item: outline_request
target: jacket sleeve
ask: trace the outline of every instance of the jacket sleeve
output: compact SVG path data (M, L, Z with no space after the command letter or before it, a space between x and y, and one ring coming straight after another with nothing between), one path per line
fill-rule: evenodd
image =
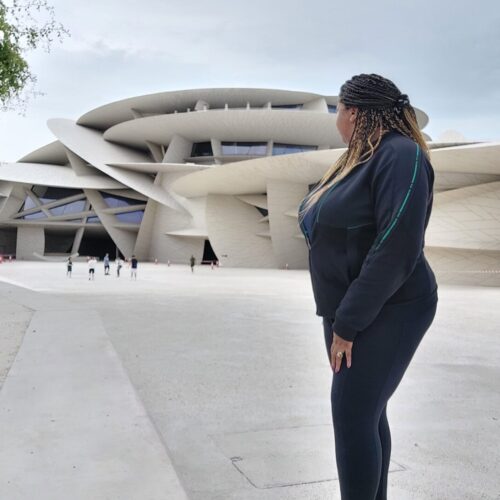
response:
M369 326L376 317L384 304L401 286L411 274L424 247L424 237L428 214L428 210L432 205L432 191L433 177L426 167L427 161L418 145L408 144L397 150L389 144L376 166L371 187L377 233L375 240L365 258L358 277L352 281L337 309L332 327L334 332L343 339L353 341L358 332Z

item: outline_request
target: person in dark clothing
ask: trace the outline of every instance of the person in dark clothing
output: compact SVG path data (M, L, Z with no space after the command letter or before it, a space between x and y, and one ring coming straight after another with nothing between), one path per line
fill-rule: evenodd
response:
M386 411L388 401L398 386L421 340L433 321L437 308L438 296L435 276L424 255L425 232L432 209L434 174L425 141L417 123L416 115L407 95L401 93L394 83L378 75L361 74L353 77L341 87L337 109L337 128L348 148L302 201L299 210L299 223L309 249L309 266L317 316L322 316L326 350L332 369L331 403L337 467L342 500L386 500L391 441Z
M196 260L194 256L195 255L191 255L190 259L190 263L191 271L194 272L194 268Z
M103 260L104 265L104 269L105 275L109 275L110 273L110 260L109 255L110 254L106 253Z
M115 259L116 269L116 275L119 279L120 275L120 272L123 265L121 258L119 256Z
M67 277L71 278L72 273L72 269L73 263L71 257L68 257L67 262Z
M135 255L132 255L131 261L131 279L137 280L137 276L138 260Z

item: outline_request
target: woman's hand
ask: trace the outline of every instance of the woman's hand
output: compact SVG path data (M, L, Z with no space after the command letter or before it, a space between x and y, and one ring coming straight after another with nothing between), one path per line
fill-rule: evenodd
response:
M347 341L340 337L333 331L333 341L331 347L331 367L337 374L340 370L343 358L346 357L347 367L350 368L352 360L352 348L353 342ZM336 355L340 352L344 353L342 357Z

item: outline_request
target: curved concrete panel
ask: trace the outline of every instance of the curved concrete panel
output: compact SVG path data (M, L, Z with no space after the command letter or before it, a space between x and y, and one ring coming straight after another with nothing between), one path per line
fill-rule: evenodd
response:
M208 239L208 235L206 231L201 229L191 228L189 229L180 230L174 231L170 231L166 233L167 235L172 236L176 236L190 238L199 238Z
M246 106L247 101L252 106L263 106L270 102L282 104L299 104L322 96L317 94L305 92L275 89L243 88L209 88L207 89L189 89L163 92L124 99L98 107L79 118L78 124L104 129L108 128L118 123L132 119L144 113L172 113L176 110L182 111L189 107L193 110L200 99L210 104L211 108L222 107L227 103L229 107Z
M494 250L500 251L500 181L435 194L432 214L426 234L426 245L434 247L449 247L467 249Z
M344 145L335 125L336 114L305 110L289 111L274 109L217 109L182 113L150 116L120 123L106 130L104 139L146 151L149 143L168 144L175 134L180 134L188 138L193 142L203 142L215 137L223 137L225 141L267 141L270 136L275 142L283 143L324 146L340 149Z
M441 171L454 172L484 174L500 174L500 142L494 143L483 143L438 149L431 150L431 160L434 168L437 172Z
M157 174L155 173L190 173L207 169L213 167L206 165L201 165L189 163L108 163L108 166L120 168L137 172Z
M118 123L134 119L149 114L163 114L190 109L203 109L200 103L206 104L208 109L230 107L228 108L247 107L264 107L270 105L286 105L303 104L305 109L315 109L326 110L326 106L316 106L317 101L323 100L330 104L337 104L338 96L325 96L315 93L277 89L245 88L210 88L206 89L192 89L171 91L133 97L104 105L94 109L80 117L78 124L92 127L104 130ZM428 115L416 108L417 119L422 129L428 124Z
M4 197L6 198L0 199L0 218L4 224L14 215L19 212L25 201L26 195L24 186L14 183L1 183L1 191Z
M281 179L298 183L310 184L316 182L346 149L331 149L286 155L272 156L248 160L243 162L228 163L206 171L191 174L180 179L172 185L172 189L179 194L189 197L210 194L256 194L265 192L268 178ZM483 174L495 174L500 175L500 144L492 143L490 144L479 144L431 150L431 159L438 183L440 172L447 172Z
M206 217L208 234L213 248L222 266L237 267L275 268L277 264L270 239L258 236L258 232L262 232L263 226L260 222L261 216L257 209L231 196L209 195L207 199Z
M91 189L125 189L128 187L111 178L101 175L92 175L78 176L72 168L62 166L33 163L0 163L0 180L36 185L51 186L82 189L86 188Z
M65 165L69 162L66 154L66 150L62 144L58 141L54 141L36 150L31 152L19 160L19 162L30 163L37 163L61 165Z
M208 170L191 174L180 179L172 184L172 189L177 193L187 197L202 196L209 194L245 195L252 194L260 194L266 191L268 179L280 179L301 184L309 184L317 182L333 162L337 160L345 149L335 149L266 157L239 162L224 164Z
M184 210L166 191L155 185L153 179L145 174L123 170L119 168L108 166L108 163L116 163L145 162L148 158L145 154L110 143L104 140L101 132L80 126L71 120L63 119L50 119L48 123L49 128L62 143L78 155L109 176L143 194L167 206L180 210Z
M238 199L253 206L260 207L258 208L266 209L268 208L267 203L267 196L265 195L257 195L253 194L255 195L244 195L238 196Z
M270 109L217 110L213 110L153 116L142 118L121 123L110 128L104 134L104 139L133 147L145 149L147 141L167 145L176 133L188 138L193 142L207 141L212 137L223 137L225 141L267 141L270 136L275 142L310 145L328 145L332 147L342 147L343 144L335 126L336 114L313 111L289 111Z
M498 181L500 181L500 174L480 174L472 172L450 172L441 170L435 175L434 191L437 192L445 191L454 189L458 189L470 186L488 183Z
M273 250L278 262L279 267L285 267L287 264L289 269L302 269L307 268L308 262L308 251L307 246L303 237L299 240L294 236L300 231L297 218L292 218L287 214L292 210L298 210L298 206L308 191L307 185L288 182L280 180L269 180L267 187L267 203L269 211L269 221Z

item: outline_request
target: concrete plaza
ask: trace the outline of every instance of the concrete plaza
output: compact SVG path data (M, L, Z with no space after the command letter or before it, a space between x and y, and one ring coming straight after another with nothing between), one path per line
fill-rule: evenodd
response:
M126 267L119 278L105 275L100 262L94 281L88 281L86 263L76 262L71 279L66 278L64 263L15 262L0 264L0 498L8 500L183 500L328 500L340 498L336 476L329 396L332 373L326 355L320 318L315 315L308 271L262 270L196 267L140 264L137 281L131 281ZM500 289L440 284L437 315L387 409L393 438L389 498L393 500L500 499L500 335Z

